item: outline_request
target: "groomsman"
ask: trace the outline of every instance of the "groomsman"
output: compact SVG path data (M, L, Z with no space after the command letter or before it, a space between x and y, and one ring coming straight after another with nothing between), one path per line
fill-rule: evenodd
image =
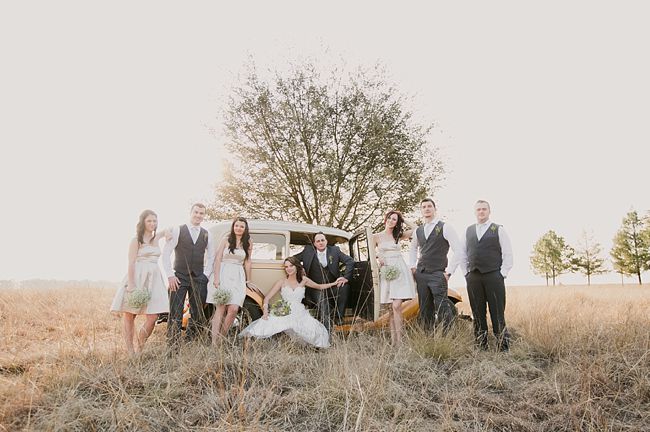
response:
M436 207L434 201L428 197L420 202L420 209L425 223L414 231L410 248L410 265L416 281L419 305L419 320L425 329L432 329L437 315L438 322L442 322L444 331L448 330L454 318L453 307L448 298L448 280L459 264L463 265L462 254L463 248L458 236L452 227L436 217ZM450 265L448 261L448 254L450 247L455 254Z
M489 220L491 210L488 201L480 200L475 203L475 211L477 223L469 226L466 232L466 259L467 271L466 278L468 295L474 319L474 331L477 345L482 349L487 349L488 326L486 316L486 303L489 308L493 331L497 339L497 347L502 351L507 351L509 347L509 336L506 325L504 314L506 302L506 296L504 280L513 266L513 255L510 240L503 227Z
M186 294L189 298L191 319L188 323L186 335L188 340L193 340L200 334L206 335L207 329L207 319L204 307L206 303L208 280L213 271L214 261L214 247L211 233L200 226L205 217L206 209L205 204L197 203L191 207L190 218L190 223L172 228L171 239L166 242L162 255L164 269L168 277L170 296L170 308L167 337L169 346L173 346L178 342L181 332L183 312ZM174 264L172 270L171 257L172 250L175 255Z

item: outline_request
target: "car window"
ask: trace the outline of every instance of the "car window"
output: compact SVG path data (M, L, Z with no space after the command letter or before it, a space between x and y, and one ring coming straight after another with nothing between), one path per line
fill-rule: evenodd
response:
M303 251L305 245L299 244L290 244L290 247L289 256L292 256L297 254ZM347 255L350 255L349 250L349 245L346 243L339 243L335 245L335 246L339 247L342 252Z
M360 234L354 239L352 247L354 248L354 257L355 261L368 261L368 249L367 238L365 233Z
M301 252L306 247L303 245L290 244L290 247L289 256L292 256L297 254Z
M251 233L251 238L253 245L252 259L265 260L283 260L286 256L286 242L285 235L273 233Z

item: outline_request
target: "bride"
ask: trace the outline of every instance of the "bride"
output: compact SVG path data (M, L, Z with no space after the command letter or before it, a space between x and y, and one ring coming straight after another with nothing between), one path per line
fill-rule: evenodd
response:
M296 340L322 348L329 347L329 333L322 323L312 317L302 303L305 293L305 286L318 289L326 289L337 285L338 281L327 284L317 284L304 275L304 269L296 257L288 257L284 261L285 278L278 280L265 298L263 305L263 316L249 325L240 333L239 337L251 336L261 338L266 338L283 331ZM282 298L291 308L285 316L269 315L269 306L268 301L279 291Z

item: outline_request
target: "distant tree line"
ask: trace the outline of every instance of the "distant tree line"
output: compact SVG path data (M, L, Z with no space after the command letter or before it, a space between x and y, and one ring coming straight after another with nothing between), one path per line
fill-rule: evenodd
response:
M535 274L545 277L548 286L550 281L555 286L558 277L562 274L571 273L580 273L586 276L588 285L590 285L592 276L609 272L605 264L605 259L602 255L602 247L593 237L593 233L583 230L579 240L575 247L567 243L565 239L554 231L550 230L541 237L534 245L530 259L531 266ZM640 217L636 210L632 210L623 218L622 223L613 240L613 246L610 252L612 270L623 276L637 276L639 284L642 284L642 273L650 268L650 213L644 217Z

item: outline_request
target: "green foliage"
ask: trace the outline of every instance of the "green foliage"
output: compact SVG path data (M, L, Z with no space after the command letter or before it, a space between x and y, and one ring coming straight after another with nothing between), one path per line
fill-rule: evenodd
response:
M614 238L614 244L610 252L613 265L616 271L625 275L637 275L639 284L642 284L641 273L646 270L650 270L650 221L648 217L640 218L637 212L632 209L623 219L621 227L616 234Z
M252 65L244 81L232 90L225 118L230 141L227 145L229 161L223 183L217 188L215 204L208 210L211 218L226 218L238 213L260 218L289 220L321 224L352 231L361 225L377 223L386 209L393 208L408 210L434 190L444 171L436 149L429 145L428 138L431 126L417 124L405 107L404 100L395 87L387 83L382 70L378 68L369 70L360 68L349 74L341 66L328 69L310 61L293 67L286 73L275 71L271 79L263 79Z
M600 244L594 240L592 233L588 233L583 230L575 256L574 265L575 269L586 276L588 281L589 286L592 275L607 273L607 270L604 265L604 259L599 256L602 252L602 248Z
M544 234L535 244L530 259L532 269L534 273L546 277L547 284L551 278L555 286L557 276L574 270L575 252L572 247L567 244L564 238L558 235L552 230Z

